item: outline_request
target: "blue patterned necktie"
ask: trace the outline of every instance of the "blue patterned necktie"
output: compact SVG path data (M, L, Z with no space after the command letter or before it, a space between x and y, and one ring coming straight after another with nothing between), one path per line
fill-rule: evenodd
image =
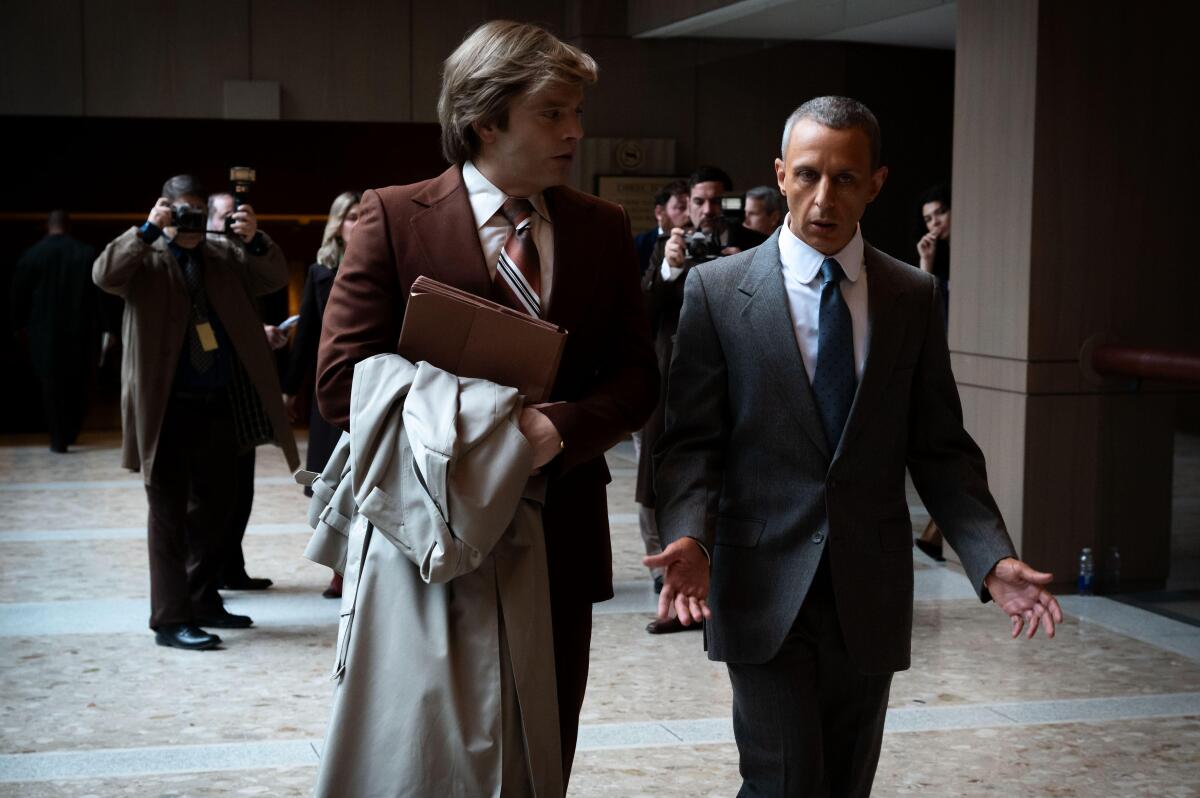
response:
M854 356L853 329L850 314L839 287L840 281L846 277L841 266L834 258L826 258L821 265L822 285L820 300L817 362L812 385L815 400L831 451L836 451L855 396L857 381Z

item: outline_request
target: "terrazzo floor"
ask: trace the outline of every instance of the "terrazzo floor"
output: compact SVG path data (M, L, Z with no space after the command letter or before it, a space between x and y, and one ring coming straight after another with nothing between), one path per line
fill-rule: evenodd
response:
M119 469L116 437L92 436L69 455L51 455L42 445L0 445L0 796L300 796L310 794L330 701L330 673L337 604L319 598L329 572L303 559L305 502L275 450L259 449L255 505L244 547L249 570L276 582L266 594L228 593L229 608L255 617L254 629L222 631L224 649L200 654L157 647L145 626L149 590L144 539L145 497L140 478ZM1013 642L1006 619L992 607L979 605L956 564L936 564L915 552L914 667L895 677L875 796L1200 796L1200 629L1103 598L1064 598L1068 618L1053 641ZM596 607L589 686L571 796L732 796L738 789L737 758L729 721L730 691L724 668L705 659L698 633L653 637L642 630L655 608L637 531L631 451L626 443L608 454L614 478L608 494L618 598ZM927 520L916 495L909 495L915 531ZM1193 473L1196 446L1191 442L1182 471Z

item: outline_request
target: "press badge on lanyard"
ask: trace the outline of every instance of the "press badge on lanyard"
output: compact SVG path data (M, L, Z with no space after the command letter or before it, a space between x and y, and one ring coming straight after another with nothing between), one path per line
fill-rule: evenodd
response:
M218 347L218 343L213 329L210 323L206 321L195 324L195 326L199 341L203 351L208 352L215 351Z

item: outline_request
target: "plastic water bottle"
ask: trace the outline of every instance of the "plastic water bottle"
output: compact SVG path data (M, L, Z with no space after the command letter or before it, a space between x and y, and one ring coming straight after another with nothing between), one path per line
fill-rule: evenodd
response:
M1094 591L1094 578L1095 564L1091 547L1084 547L1081 553L1079 563L1079 571L1077 587L1077 593L1080 595L1093 595Z
M1114 546L1109 549L1105 567L1105 592L1111 594L1119 593L1119 587L1121 572L1121 561L1118 547Z

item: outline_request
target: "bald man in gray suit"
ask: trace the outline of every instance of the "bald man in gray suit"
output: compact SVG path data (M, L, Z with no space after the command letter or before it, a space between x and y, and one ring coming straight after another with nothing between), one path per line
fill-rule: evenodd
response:
M869 796L879 755L892 673L909 668L913 593L912 532L905 492L905 468L961 561L982 602L994 600L1011 619L1013 637L1044 627L1050 637L1062 616L1057 601L1042 587L1053 578L1019 561L987 484L983 456L964 428L934 279L867 245L857 223L886 180L877 121L864 105L848 98L822 97L801 105L788 120L775 172L790 209L782 227L758 248L697 267L689 274L668 385L666 429L656 448L657 519L666 550L646 563L666 570L658 615L676 614L684 625L704 620L709 658L727 663L733 690L733 718L743 780L739 796Z

